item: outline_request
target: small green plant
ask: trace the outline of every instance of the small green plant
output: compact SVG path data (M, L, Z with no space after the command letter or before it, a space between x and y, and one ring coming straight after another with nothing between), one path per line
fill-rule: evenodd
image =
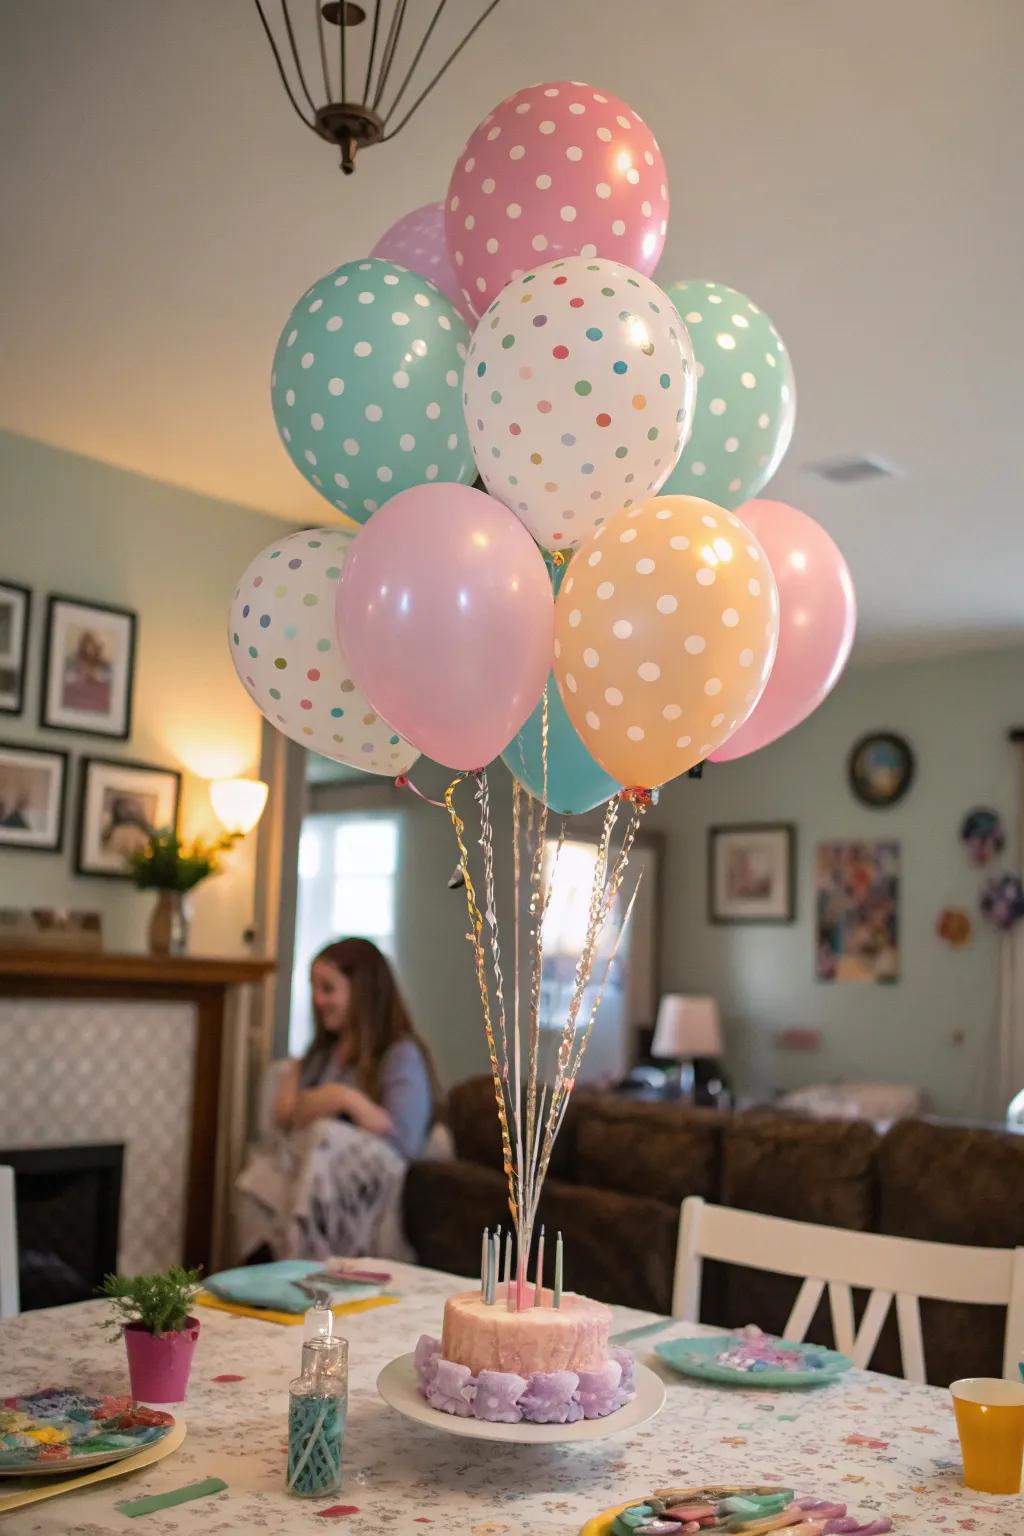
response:
M220 871L220 854L231 848L237 839L234 834L226 834L210 843L198 838L186 844L172 828L150 832L145 847L127 857L136 888L188 892L208 877Z
M113 1336L119 1336L130 1323L137 1323L155 1336L180 1331L185 1325L191 1304L200 1282L200 1270L174 1266L160 1273L130 1277L112 1274L106 1276L98 1293L108 1299L113 1307L110 1327Z

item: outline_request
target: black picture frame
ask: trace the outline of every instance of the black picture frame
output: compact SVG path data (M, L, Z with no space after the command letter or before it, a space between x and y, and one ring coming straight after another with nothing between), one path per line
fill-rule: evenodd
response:
M127 741L131 733L138 618L135 611L61 593L49 593L47 600L40 696L39 723L41 728L88 736L98 736L114 740ZM122 690L122 706L110 729L99 718L88 720L86 711L70 709L63 719L54 710L51 670L57 657L55 635L62 607L71 608L98 615L102 619L123 621L127 635L123 657L124 681Z
M135 781L131 786L121 789L124 796L139 795L146 791L138 782L140 776L150 775L155 779L173 782L173 804L171 817L159 816L154 822L144 824L154 830L169 826L177 830L180 812L182 773L178 770L160 765L124 759L93 756L83 756L80 760L75 842L75 874L90 878L132 880L132 871L123 865L129 849L119 850L105 864L91 852L91 844L98 840L89 821L91 797L95 794L94 781L105 769L113 776L127 777ZM143 824L136 824L142 832Z
M41 748L29 746L19 742L0 741L0 796L2 796L2 768L7 754L20 758L25 757L55 760L59 773L54 831L52 837L42 841L31 841L11 836L12 828L5 824L8 814L5 808L0 807L3 820L0 824L0 850L52 853L61 853L64 844L68 779L70 758L68 752L55 748Z
M757 924L784 925L794 923L796 916L796 825L789 822L755 822L712 825L707 831L707 921L714 926ZM725 840L764 842L769 838L775 840L777 855L783 863L779 878L780 893L776 895L774 879L771 892L763 900L764 911L757 911L757 896L753 895L744 901L733 898L733 910L727 910L727 901L719 887L719 851Z
M847 763L848 782L853 795L862 804L874 809L884 809L896 804L907 794L914 780L915 762L913 751L906 739L893 731L873 731L859 738L850 750ZM872 781L872 772L879 773L879 766L872 767L869 755L881 751L893 760L894 766L886 770L891 782Z
M0 601L9 593L21 607L19 630L16 640L12 633L10 646L0 653L0 714L15 716L21 715L24 711L28 648L33 594L32 589L15 582L0 578ZM3 686L8 672L15 673L12 685L9 689Z

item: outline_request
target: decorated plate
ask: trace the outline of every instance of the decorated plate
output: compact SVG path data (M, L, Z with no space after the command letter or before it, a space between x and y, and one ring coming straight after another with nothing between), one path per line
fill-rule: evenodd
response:
M605 1417L568 1424L496 1423L470 1418L455 1417L431 1407L420 1392L412 1353L391 1361L379 1375L377 1384L380 1395L387 1403L405 1416L431 1429L464 1437L508 1443L554 1444L563 1442L594 1441L633 1429L653 1418L665 1403L664 1383L650 1370L637 1362L635 1379L636 1393L632 1401Z
M31 1394L0 1399L0 1475L27 1476L75 1472L130 1456L164 1438L175 1424L171 1414L139 1406L129 1397L95 1397L67 1388L50 1388Z
M743 1369L725 1362L721 1357L742 1351L747 1342L741 1334L724 1337L683 1338L660 1343L654 1347L656 1355L674 1369L686 1375L731 1385L765 1389L796 1388L826 1385L850 1369L853 1363L847 1356L823 1347L779 1341L780 1348L794 1356L794 1363L788 1366Z

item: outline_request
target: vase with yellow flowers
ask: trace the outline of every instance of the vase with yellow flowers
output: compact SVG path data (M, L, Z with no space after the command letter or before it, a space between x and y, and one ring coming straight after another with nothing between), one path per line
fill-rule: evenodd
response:
M214 840L195 839L185 842L172 828L150 832L145 845L128 857L134 884L138 889L151 889L158 892L158 899L150 918L148 937L150 952L159 955L182 955L187 951L190 920L189 894L203 881L220 870L220 856L237 842L237 834L227 833Z

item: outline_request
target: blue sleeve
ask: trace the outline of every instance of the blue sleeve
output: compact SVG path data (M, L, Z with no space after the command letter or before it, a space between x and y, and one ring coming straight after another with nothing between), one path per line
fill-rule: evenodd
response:
M391 1047L384 1060L381 1080L380 1103L391 1117L394 1129L388 1140L403 1157L410 1159L420 1156L430 1129L432 1106L431 1088L425 1061L417 1045L411 1040L403 1040Z

